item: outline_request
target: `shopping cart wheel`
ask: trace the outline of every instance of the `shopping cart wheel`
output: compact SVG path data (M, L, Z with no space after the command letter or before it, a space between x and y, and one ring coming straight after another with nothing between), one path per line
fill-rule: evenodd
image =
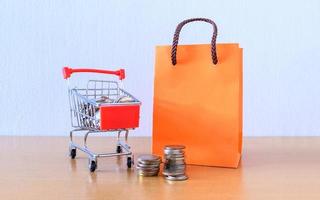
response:
M127 157L127 167L130 168L131 168L132 164L133 166L133 161L131 157Z
M97 167L97 163L95 161L91 160L89 160L89 168L90 172L94 172L95 171Z
M116 151L117 153L121 153L122 151L122 147L119 145L118 144Z
M76 149L70 149L69 153L71 158L74 159L76 156Z

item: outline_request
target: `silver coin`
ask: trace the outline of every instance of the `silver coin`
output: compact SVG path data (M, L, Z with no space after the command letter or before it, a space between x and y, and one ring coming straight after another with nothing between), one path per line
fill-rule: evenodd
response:
M166 164L168 165L164 165L163 169L174 170L185 170L186 169L186 165L172 165Z
M166 165L164 169L173 170L185 170L186 169L186 165L173 165L175 166Z
M168 157L170 158L165 158L166 162L168 160L176 161L181 160L185 160L185 158L183 157Z
M184 149L164 149L164 152L170 152L168 153L172 152L176 152L183 153L185 152Z
M183 150L179 150L165 149L164 152L166 155L176 154L180 155L184 155L184 151Z
M158 176L158 173L146 173L148 174L144 173L138 173L139 176Z
M149 172L155 171L159 171L160 168L146 168L136 167L136 169L140 171L144 171L148 172L151 171Z
M159 165L161 162L161 157L153 155L143 155L138 158L138 163L144 165L149 165L147 164L154 165Z
M188 176L186 175L179 175L177 176L165 176L166 179L172 181L181 181L189 179L188 178Z
M140 172L136 173L139 174L141 176L156 176L160 173L158 172Z
M140 172L142 173L137 173L138 175L143 176L158 176L159 172L148 173L144 173Z
M167 156L163 159L166 160L176 160L174 159L178 160L185 159L185 157L183 156Z
M180 166L180 168L172 167L165 167L164 166L163 171L174 172L174 171L181 172L185 172L185 168L181 168Z
M163 170L163 172L168 173L177 173L182 174L180 173L185 173L185 169L177 169L167 168Z
M147 163L151 164L156 163L160 163L161 161L161 159L153 160L143 160L138 158L138 160L137 161L141 163L144 163L149 164Z
M152 160L154 161L150 160L138 160L138 164L143 166L144 165L150 165L151 166L156 165L157 166L161 164L161 160Z
M138 161L152 161L150 162L155 161L160 161L161 159L161 157L156 155L148 154L144 154L146 155L142 155L138 157Z
M185 171L183 170L177 170L173 171L169 170L165 170L161 173L164 175L169 176L174 176L181 175L185 174Z
M138 162L137 166L144 168L144 167L149 168L149 167L152 168L156 168L160 166L160 163L156 164L146 164Z
M164 158L183 158L186 156L183 154L165 154Z
M161 161L138 161L138 164L141 165L160 165Z
M159 169L157 170L137 170L137 173L140 174L158 174L160 170Z
M165 165L185 165L186 164L184 160L166 160L165 163Z
M144 172L148 173L151 172L149 173L154 172L160 171L160 168L148 169L136 168L136 171L139 172Z
M155 171L160 169L160 167L153 168L139 167L137 165L136 169L142 171Z
M159 167L144 167L136 166L136 169L143 171L152 171L159 170Z
M181 145L167 145L166 144L165 149L172 150L181 150L185 149L185 146Z

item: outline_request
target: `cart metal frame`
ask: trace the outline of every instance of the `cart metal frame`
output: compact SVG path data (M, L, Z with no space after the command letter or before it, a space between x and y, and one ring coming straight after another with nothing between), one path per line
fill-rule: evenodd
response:
M127 156L127 165L129 169L134 163L134 156L130 146L128 143L128 139L129 131L135 128L123 128L104 130L100 130L100 126L99 111L100 105L107 106L118 106L141 105L141 102L133 96L120 87L117 81L97 80L88 80L86 88L74 88L70 87L69 78L73 72L96 72L95 70L82 69L82 71L77 71L70 68L64 69L63 70L65 79L68 79L68 91L71 121L71 125L74 129L70 131L69 135L70 139L69 146L69 155L73 160L76 156L76 149L80 150L88 155L88 167L91 172L95 171L97 167L99 157ZM104 132L117 132L117 144L115 152L96 153L89 148L87 142L89 135L95 133L102 133ZM73 135L78 132L85 132L83 139L83 146L74 142ZM129 97L134 101L121 103L117 102L118 97ZM99 104L98 100L107 96L112 102L103 103ZM110 74L110 71L100 69L98 73L103 73ZM65 74L69 72L66 70L72 70L69 76ZM122 132L124 137L121 137ZM112 73L118 71L111 71Z

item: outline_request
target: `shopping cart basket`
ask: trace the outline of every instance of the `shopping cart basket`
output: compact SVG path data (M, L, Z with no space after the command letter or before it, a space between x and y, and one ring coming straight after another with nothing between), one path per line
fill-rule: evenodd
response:
M70 107L71 120L71 124L74 129L70 131L69 155L73 160L76 155L76 148L87 154L89 158L89 164L88 166L91 172L95 171L97 167L97 157L127 156L127 165L129 169L134 163L133 154L130 147L127 142L129 130L136 129L139 125L139 115L141 102L123 89L117 81L97 80L88 80L86 88L70 88L69 79L73 73L87 72L117 75L120 81L125 78L125 71L122 69L115 71L92 69L74 69L67 67L63 67L63 78L68 80L68 91ZM109 153L96 153L90 150L87 145L87 138L90 133L109 132L113 132L117 131L117 144L115 152ZM80 145L73 142L73 133L81 131L85 131L83 147ZM120 137L124 132L124 139Z

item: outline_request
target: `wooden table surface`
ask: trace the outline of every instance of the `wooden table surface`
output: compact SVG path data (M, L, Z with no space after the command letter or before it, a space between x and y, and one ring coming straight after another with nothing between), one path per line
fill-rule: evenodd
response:
M72 160L67 156L68 142L68 137L0 137L0 199L115 199L134 199L138 200L145 199L195 199L199 200L206 199L252 199L256 200L265 199L320 199L320 137L287 137L245 138L241 165L238 169L234 169L194 166L188 166L187 171L190 179L182 182L173 182L167 181L162 177L138 177L134 170L127 170L125 159L111 158L101 158L98 162L98 170L94 173L89 173L87 166L87 158L85 154L78 152L76 160ZM91 137L88 142L97 150L114 150L115 138L97 137ZM136 154L150 153L151 145L151 138L137 138L131 137L129 140L135 150Z

